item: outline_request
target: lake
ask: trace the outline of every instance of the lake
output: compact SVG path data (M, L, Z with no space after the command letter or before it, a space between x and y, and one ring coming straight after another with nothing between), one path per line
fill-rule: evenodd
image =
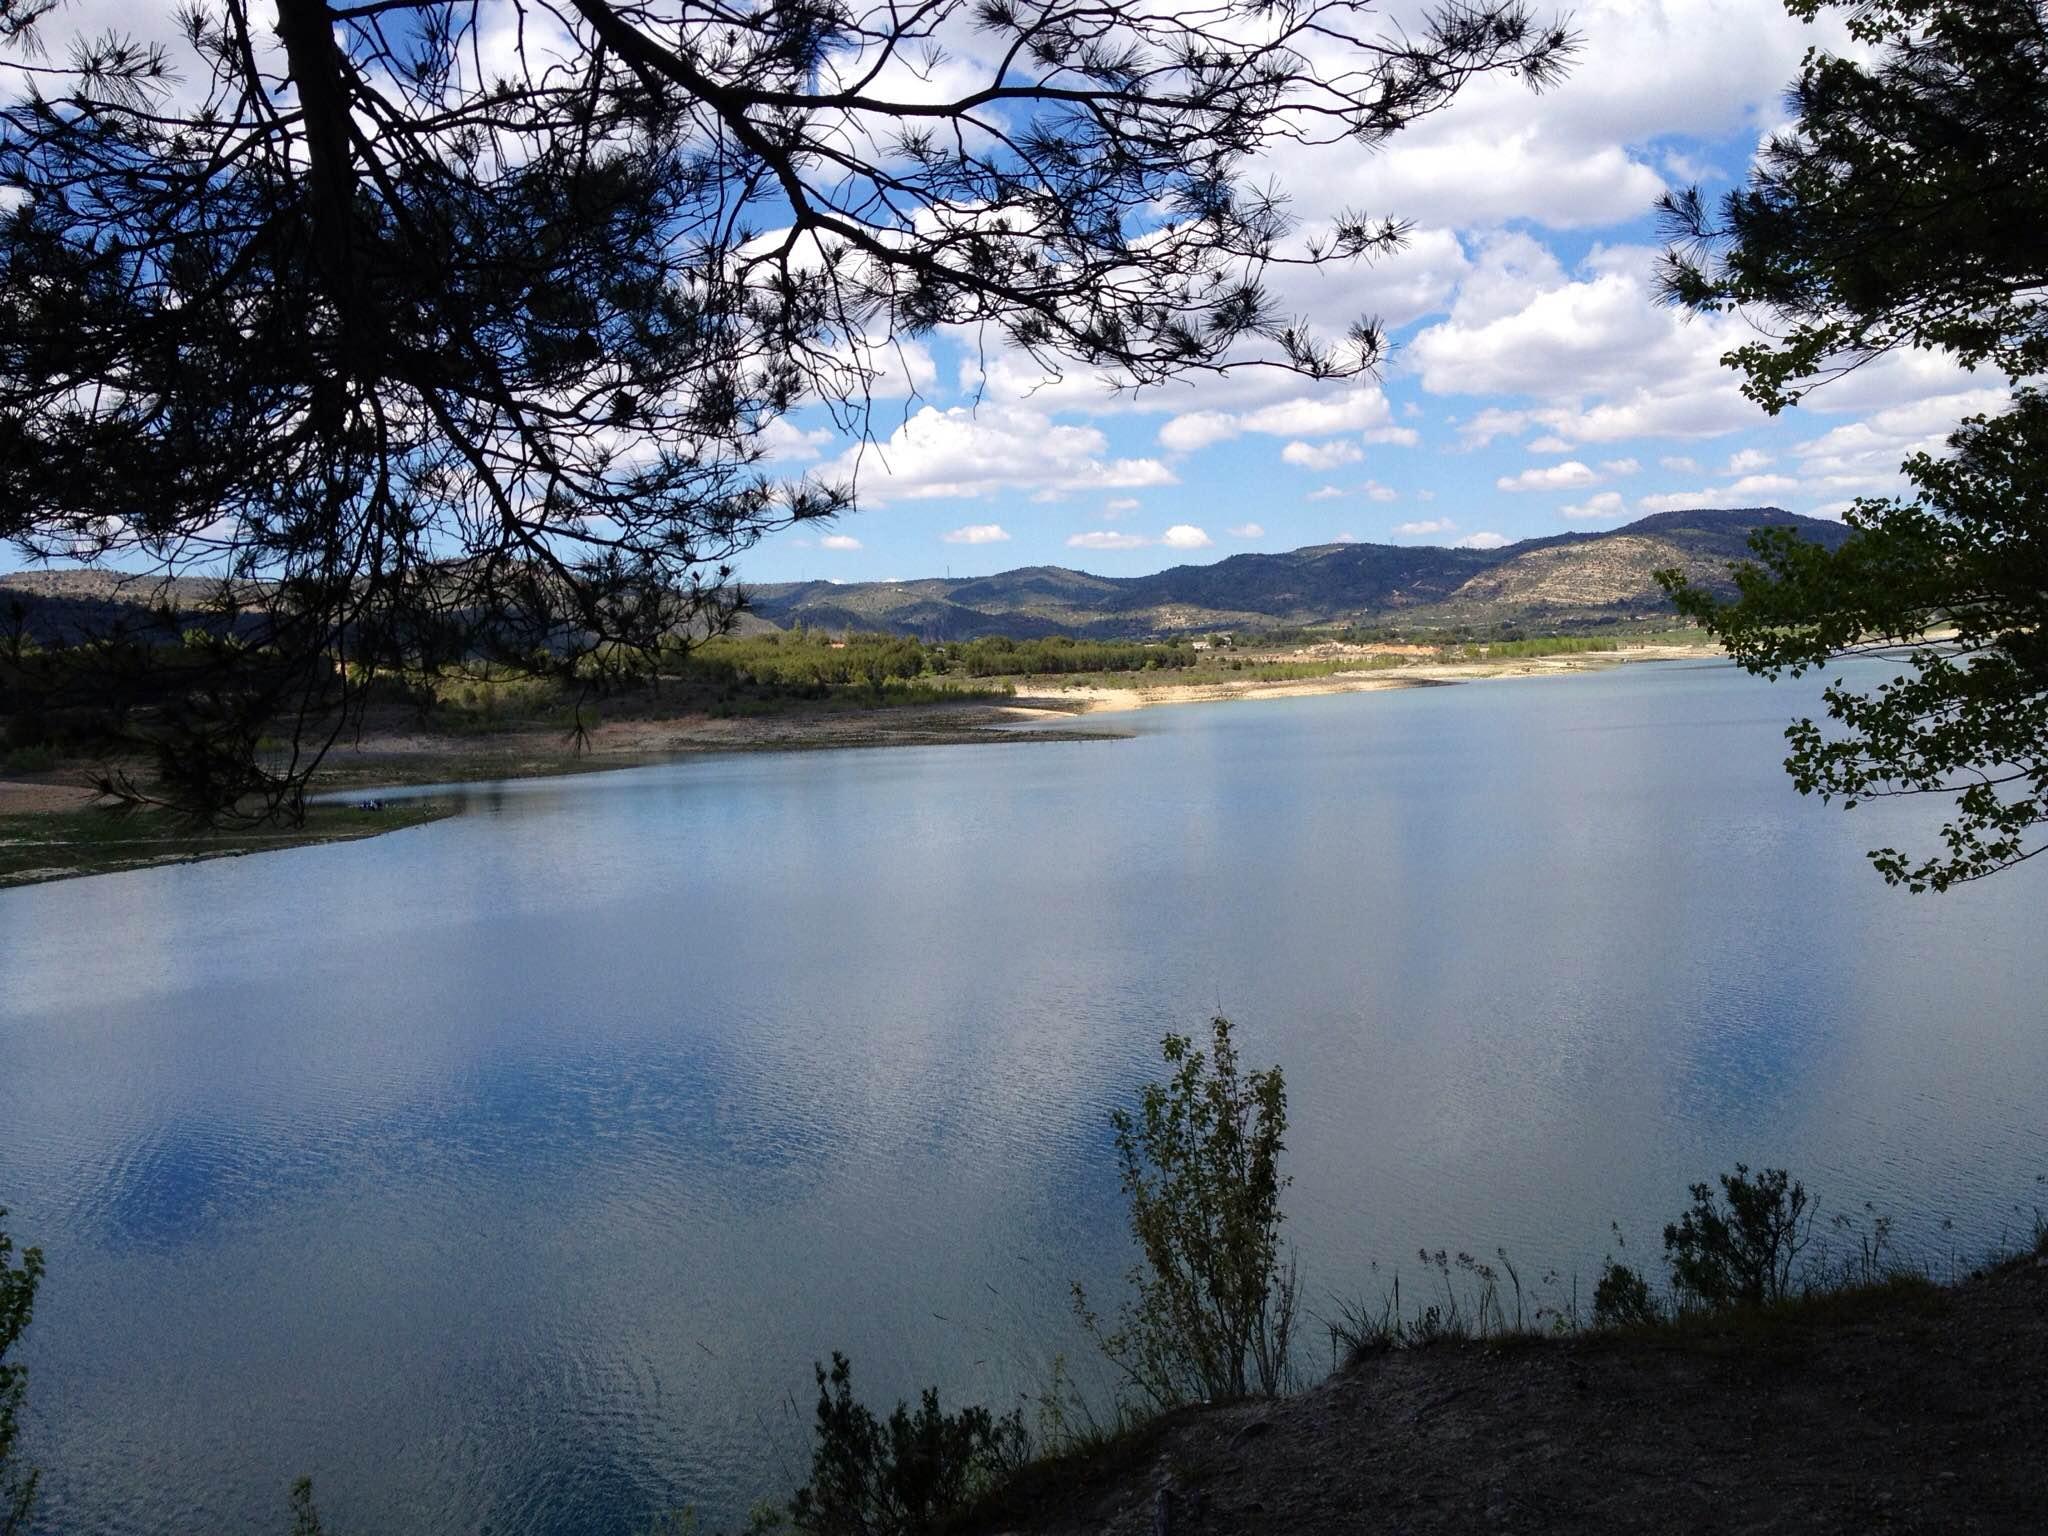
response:
M881 1406L927 1382L1002 1407L1045 1379L1056 1350L1083 1359L1066 1300L1077 1277L1108 1301L1129 1259L1106 1116L1156 1070L1159 1035L1231 1016L1249 1063L1280 1062L1291 1092L1289 1225L1313 1308L1419 1282L1418 1247L1508 1251L1529 1280L1552 1269L1587 1296L1615 1221L1643 1262L1691 1183L1741 1160L1793 1168L1830 1212L1892 1211L1916 1254L1973 1256L2048 1204L2048 962L2040 865L1935 898L1884 887L1863 850L1931 836L1939 807L1892 802L1845 813L1798 797L1780 768L1783 725L1816 695L1714 666L1668 663L1580 677L1143 711L1133 739L706 758L615 774L467 789L462 816L366 842L0 891L0 1205L50 1266L29 1339L29 1452L44 1468L41 1530L75 1532L284 1531L289 1480L310 1473L329 1524L352 1532L624 1533L687 1503L722 1521L803 1479L816 1359L847 1351L859 1393Z

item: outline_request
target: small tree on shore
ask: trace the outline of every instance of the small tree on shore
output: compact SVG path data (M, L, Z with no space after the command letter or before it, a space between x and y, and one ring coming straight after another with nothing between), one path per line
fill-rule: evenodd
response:
M1136 1297L1125 1305L1114 1332L1104 1328L1077 1283L1073 1301L1083 1324L1132 1385L1161 1409L1194 1399L1217 1401L1278 1393L1284 1388L1298 1291L1295 1269L1280 1249L1281 1193L1290 1181L1278 1170L1287 1116L1284 1081L1279 1067L1242 1073L1228 1019L1216 1017L1207 1056L1186 1037L1168 1033L1161 1048L1173 1076L1144 1087L1136 1114L1118 1109L1112 1116L1133 1232L1145 1260L1129 1277Z
M1693 1208L1664 1230L1664 1246L1675 1289L1684 1301L1711 1309L1735 1305L1759 1305L1779 1301L1790 1292L1794 1262L1809 1240L1815 1215L1803 1184L1792 1180L1785 1169L1762 1169L1752 1178L1747 1165L1737 1163L1734 1173L1719 1175L1720 1200L1704 1182L1690 1186Z
M26 1368L8 1363L6 1358L30 1322L34 1297L44 1267L41 1251L33 1247L23 1250L18 1266L9 1261L14 1245L4 1231L0 1231L0 1536L13 1536L26 1530L38 1483L37 1470L21 1465L16 1457L17 1416L25 1391ZM0 1221L5 1219L6 1211L0 1207Z

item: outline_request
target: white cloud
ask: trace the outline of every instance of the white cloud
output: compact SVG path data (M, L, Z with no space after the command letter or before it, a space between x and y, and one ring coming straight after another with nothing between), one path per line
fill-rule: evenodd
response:
M1093 530L1069 536L1065 542L1068 547L1092 550L1129 550L1146 546L1150 541L1139 535L1121 533L1105 530Z
M1048 500L1073 492L1175 484L1178 479L1164 463L1154 458L1110 458L1106 435L1094 427L1054 422L1043 413L1012 405L985 405L980 409L922 407L879 445L850 447L826 468L826 478L856 478L863 499L872 504L932 498L970 499L1009 490L1029 492Z
M1138 509L1141 504L1139 499L1131 497L1110 498L1104 505L1102 511L1108 515L1121 515Z
M1730 496L1750 496L1782 494L1799 490L1801 482L1793 477L1771 474L1745 475L1731 484L1727 489Z
M1569 460L1554 465L1530 468L1513 477L1503 476L1496 480L1497 489L1508 492L1536 490L1571 490L1599 484L1601 477L1581 461Z
M1661 467L1669 471L1684 473L1699 473L1701 466L1697 460L1689 456L1663 456L1659 461Z
M1281 455L1283 462L1305 469L1324 471L1346 464L1359 462L1363 457L1363 450L1350 440L1341 439L1331 442L1315 444L1303 441L1290 442L1283 449Z
M1160 542L1171 549L1188 550L1210 547L1213 541L1203 529L1189 524L1177 524L1168 528L1162 536Z
M1391 405L1377 386L1349 384L1337 391L1298 395L1242 412L1203 410L1176 415L1163 424L1158 433L1159 445L1172 452L1191 452L1246 433L1301 439L1356 432L1375 442L1411 445L1420 439L1415 430L1393 423Z
M760 436L760 444L767 459L772 462L797 462L815 459L834 440L835 434L829 429L802 430L784 417L777 417L768 422Z
M1625 477L1638 473L1641 467L1637 459L1631 457L1619 459L1601 461L1599 468L1603 474L1612 477Z
M1012 536L999 524L972 524L951 530L942 535L942 541L953 544L978 545L1009 541Z
M1610 491L1596 494L1582 503L1566 505L1559 508L1559 518L1568 522L1611 520L1626 515L1625 499L1618 493Z
M1342 488L1334 485L1325 484L1308 493L1305 499L1312 501L1321 501L1339 499L1346 494Z
M1200 411L1173 417L1159 429L1158 438L1159 445L1171 452L1191 452L1238 435L1237 419L1229 413L1218 411Z
M1403 522L1393 526L1390 531L1392 535L1399 537L1424 537L1452 532L1457 528L1455 521L1445 518Z
M1455 541L1452 547L1457 548L1481 550L1490 550L1503 547L1510 542L1506 537L1496 532L1480 531L1466 536Z
M1362 489L1369 500L1380 503L1388 503L1399 499L1399 492L1393 488L1369 479Z
M1337 544L1354 544L1359 542L1356 536L1348 531L1343 531L1334 536L1331 542Z
M1640 498L1637 504L1640 510L1652 513L1717 507L1727 500L1725 491L1710 489L1701 491L1658 493Z
M1238 418L1242 430L1271 436L1292 437L1315 437L1385 426L1391 419L1391 409L1385 397L1377 388L1353 386L1339 396L1301 396L1256 410Z
M1256 522L1247 522L1229 528L1227 531L1231 537L1248 540L1256 540L1264 537L1265 531L1262 525Z
M838 534L828 534L819 539L818 544L823 549L841 552L857 551L863 548L862 542L850 535Z
M1747 448L1733 453L1720 473L1730 476L1745 475L1767 468L1775 462L1774 456L1754 448Z
M1448 319L1421 331L1410 348L1425 388L1433 393L1520 397L1527 406L1489 405L1459 425L1468 446L1541 428L1536 447L1548 451L1646 436L1707 437L1759 423L1761 410L1741 396L1736 375L1721 366L1719 356L1750 335L1738 316L1688 317L1658 303L1654 289L1654 252L1644 247L1597 247L1572 278L1529 258L1520 247L1499 241L1480 250L1471 291L1462 289Z
M1651 146L1670 137L1716 140L1756 135L1778 115L1783 92L1809 43L1840 46L1841 22L1832 18L1813 28L1758 0L1586 0L1570 17L1585 46L1567 78L1536 99L1512 77L1481 77L1464 88L1453 110L1415 123L1376 154L1341 160L1300 149L1282 159L1279 178L1307 219L1344 206L1383 210L1433 225L1488 226L1525 218L1556 229L1639 219L1666 181L1648 161ZM1656 155L1675 177L1692 168L1666 152Z

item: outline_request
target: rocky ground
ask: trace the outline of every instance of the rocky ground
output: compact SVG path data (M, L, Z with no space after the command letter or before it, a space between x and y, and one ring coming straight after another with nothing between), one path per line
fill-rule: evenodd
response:
M1312 1391L1280 1402L1181 1413L1090 1468L1035 1478L982 1530L1046 1536L1301 1536L1350 1532L1430 1536L1483 1532L1856 1533L2048 1533L2048 1257L2027 1257L1949 1289L1914 1282L1827 1300L1776 1316L1720 1319L1660 1331L1493 1344L1463 1343L1389 1352L1358 1361Z

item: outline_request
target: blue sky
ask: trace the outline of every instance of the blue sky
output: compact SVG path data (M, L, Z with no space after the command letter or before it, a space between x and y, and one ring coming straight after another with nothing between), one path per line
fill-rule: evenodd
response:
M743 581L892 579L1056 563L1114 575L1341 540L1489 544L1619 523L1674 507L1769 504L1834 517L1855 497L1899 489L1898 463L1914 450L1936 450L1961 416L2001 405L2000 380L1971 377L1934 356L1893 356L1834 383L1775 421L1747 402L1719 356L1758 334L1746 316L1686 317L1656 302L1654 199L1692 181L1717 194L1744 176L1760 141L1785 124L1784 92L1808 46L1844 47L1834 19L1812 27L1787 18L1777 0L1597 0L1570 13L1584 46L1568 81L1539 96L1506 79L1486 79L1375 154L1347 145L1293 149L1252 169L1251 180L1280 184L1304 242L1345 212L1413 221L1406 249L1377 263L1271 273L1279 308L1339 336L1361 314L1384 321L1395 347L1378 379L1314 386L1276 369L1197 377L1128 398L1083 371L1056 378L993 336L951 331L882 347L866 359L878 372L866 434L849 436L816 406L773 424L774 473L854 482L861 507L829 528L805 527L766 539L737 564ZM166 34L171 9L142 0L75 0L56 16L67 31ZM476 26L494 68L518 34L512 6L483 7ZM961 27L938 76L973 78L989 65L970 56L986 37ZM897 88L942 89L947 79L919 77Z
M862 508L825 532L810 527L766 539L739 564L745 580L890 579L1056 563L1114 575L1333 541L1483 543L1612 526L1671 507L1769 504L1835 517L1853 496L1894 491L1905 455L1938 446L1960 416L1998 404L1997 379L1971 377L1932 357L1892 358L1832 385L1775 421L1744 400L1719 355L1757 334L1744 317L1686 318L1655 301L1653 201L1663 189L1698 181L1712 194L1742 178L1761 139L1786 122L1783 95L1808 45L1844 46L1839 31L1793 22L1773 0L1608 0L1571 13L1585 44L1570 81L1538 97L1507 81L1485 81L1374 156L1341 145L1271 165L1305 231L1350 207L1415 221L1407 250L1381 263L1288 274L1277 282L1286 307L1337 331L1362 311L1387 321L1396 349L1377 382L1317 387L1274 373L1191 380L1130 401L1081 376L1049 381L1028 359L999 351L980 367L981 337L938 334L890 359L865 445L800 412L777 431L782 472L855 476Z

